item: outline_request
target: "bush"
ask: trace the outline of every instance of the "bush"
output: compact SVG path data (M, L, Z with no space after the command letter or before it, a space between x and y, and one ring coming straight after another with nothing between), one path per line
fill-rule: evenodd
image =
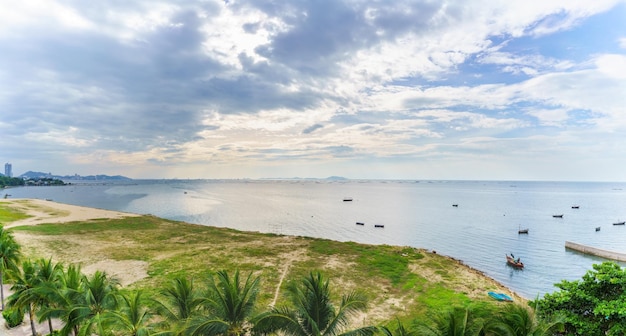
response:
M19 325L23 322L24 316L24 311L18 308L14 308L13 307L9 308L6 308L2 313L2 315L5 320L8 327L9 328L13 328Z

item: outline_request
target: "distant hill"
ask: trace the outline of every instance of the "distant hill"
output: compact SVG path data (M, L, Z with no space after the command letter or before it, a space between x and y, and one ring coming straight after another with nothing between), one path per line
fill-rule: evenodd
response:
M66 181L70 180L85 180L89 181L104 180L131 180L131 178L119 175L112 176L106 175L89 175L85 176L77 175L68 175L62 176L58 175L54 175L50 173L29 171L18 176L21 178L35 179L42 178L49 178L58 179Z

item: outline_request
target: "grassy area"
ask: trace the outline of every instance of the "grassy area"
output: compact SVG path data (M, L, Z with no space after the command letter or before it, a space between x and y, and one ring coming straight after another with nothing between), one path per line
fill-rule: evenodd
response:
M6 223L30 217L23 212L6 205L0 204L0 224L2 223Z
M145 261L147 276L138 278L129 287L155 291L179 274L192 277L200 284L213 272L224 269L231 271L238 269L244 274L251 272L262 277L262 288L259 305L264 308L272 301L278 286L280 294L289 281L298 281L311 270L321 270L330 280L337 298L353 289L363 290L370 298L371 307L367 319L378 323L391 320L397 316L401 318L423 314L427 310L445 308L472 300L489 301L486 292L498 288L496 283L452 259L415 248L383 245L370 245L310 238L248 232L183 223L149 216L15 227L11 229L28 257L50 257L65 264L78 263L84 266L107 260L118 262L133 261ZM1 213L20 218L21 214L2 208ZM279 295L278 302L285 302L285 297Z

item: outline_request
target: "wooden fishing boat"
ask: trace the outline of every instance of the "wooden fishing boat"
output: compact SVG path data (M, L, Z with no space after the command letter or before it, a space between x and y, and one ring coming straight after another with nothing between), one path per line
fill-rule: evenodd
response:
M513 300L511 297L506 294L502 293L498 293L491 291L487 293L489 294L488 295L495 299L499 301L503 301L512 302Z
M512 257L513 256L506 255L507 264L513 267L518 268L523 268L524 266L524 264L520 261L519 257L517 260Z

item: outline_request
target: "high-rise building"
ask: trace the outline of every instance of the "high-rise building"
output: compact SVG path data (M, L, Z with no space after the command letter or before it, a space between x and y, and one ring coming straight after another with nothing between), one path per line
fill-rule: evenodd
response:
M12 164L10 163L5 163L4 170L4 175L8 177L12 177Z

